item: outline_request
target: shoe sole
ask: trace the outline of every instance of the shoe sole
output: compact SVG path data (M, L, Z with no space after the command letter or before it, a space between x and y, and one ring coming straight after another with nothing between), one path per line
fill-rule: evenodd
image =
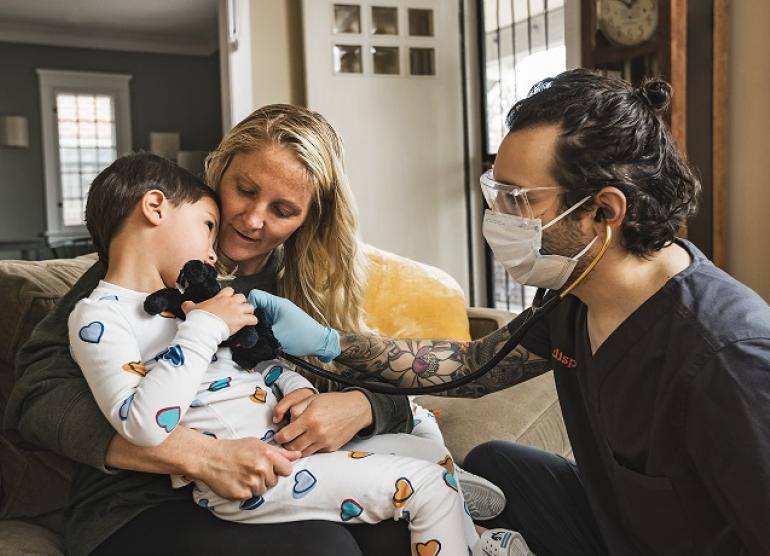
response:
M481 537L483 542L482 549L483 553L488 556L535 556L520 533L513 531L507 531L502 539L495 541Z
M511 554L515 554L517 556L535 556L530 550L523 537L519 536L512 540Z
M472 520L480 521L491 520L500 515L503 511L506 504L506 500L502 491L492 483L468 474L463 474L458 479ZM484 513L479 513L484 509Z

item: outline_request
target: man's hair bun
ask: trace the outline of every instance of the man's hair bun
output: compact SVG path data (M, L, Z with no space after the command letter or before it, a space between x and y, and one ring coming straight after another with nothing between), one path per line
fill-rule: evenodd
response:
M647 79L641 86L636 88L635 94L654 110L658 114L666 112L671 105L672 91L671 87L667 82L657 79Z

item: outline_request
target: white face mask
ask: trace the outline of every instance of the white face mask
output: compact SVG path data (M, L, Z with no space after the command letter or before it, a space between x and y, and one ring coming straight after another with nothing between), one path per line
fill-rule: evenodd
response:
M549 289L559 289L564 285L574 269L578 259L586 253L599 237L595 237L580 253L573 257L559 255L541 254L543 231L554 224L586 202L590 197L589 195L574 205L543 227L541 218L533 219L486 210L483 223L483 234L498 261L504 266L514 281L518 283Z

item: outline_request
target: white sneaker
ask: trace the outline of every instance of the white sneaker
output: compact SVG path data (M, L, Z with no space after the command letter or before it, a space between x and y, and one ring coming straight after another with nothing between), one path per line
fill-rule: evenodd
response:
M493 519L501 514L506 504L506 499L502 490L488 480L464 470L455 464L455 476L461 487L469 514L473 520L481 521Z
M521 534L517 532L505 529L491 529L484 532L481 536L473 555L496 556L535 556L528 547Z

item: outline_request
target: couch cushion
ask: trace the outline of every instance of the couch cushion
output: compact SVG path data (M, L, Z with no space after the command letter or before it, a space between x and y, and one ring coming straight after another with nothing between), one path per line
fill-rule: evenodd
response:
M473 447L489 440L510 440L563 455L571 455L571 450L555 390L552 373L549 372L526 382L478 399L457 399L441 397L423 396L416 399L417 403L437 413L437 420L444 435L447 446L457 461L461 462Z
M0 261L0 304L3 308L3 317L0 321L0 417L2 417L9 394L15 381L14 360L19 347L25 343L34 327L54 306L58 300L95 261L95 256L74 259L33 262L23 261ZM41 516L61 509L66 501L73 463L51 452L26 450L16 447L0 431L0 519ZM50 553L42 549L38 551L30 546L27 551L13 553L38 554ZM4 535L0 535L0 548L4 547L3 542ZM14 536L22 530L16 526ZM11 553L0 549L1 554Z
M95 256L90 255L74 259L39 261L0 261L0 307L3 307L3 319L0 319L0 402L2 410L14 380L13 364L17 350L28 338L33 328L52 308L56 302L95 261Z

